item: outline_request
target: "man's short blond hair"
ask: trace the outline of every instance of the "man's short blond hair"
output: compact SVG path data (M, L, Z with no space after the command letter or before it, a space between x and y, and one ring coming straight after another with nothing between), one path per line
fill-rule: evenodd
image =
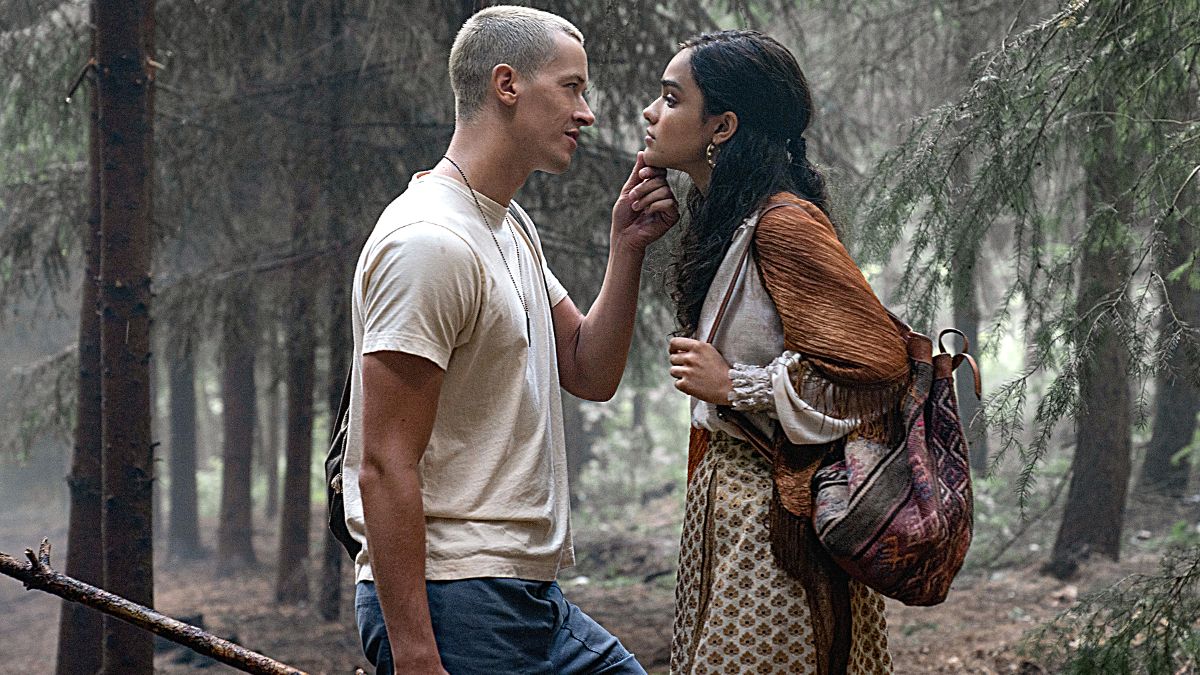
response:
M555 32L565 33L583 44L583 35L572 23L557 15L532 8L507 5L499 5L486 8L471 16L459 30L450 52L449 69L451 84L455 96L456 118L468 120L482 108L491 79L492 70L497 64L505 63L524 76L532 76L551 61L554 55L553 43Z

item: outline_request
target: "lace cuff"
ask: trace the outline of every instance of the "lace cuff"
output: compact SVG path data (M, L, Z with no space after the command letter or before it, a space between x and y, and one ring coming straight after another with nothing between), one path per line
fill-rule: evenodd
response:
M734 387L729 395L730 403L734 410L745 412L758 412L775 413L775 400L772 382L772 373L783 367L792 375L799 369L801 362L801 355L790 351L786 351L766 366L757 366L737 363L728 371Z

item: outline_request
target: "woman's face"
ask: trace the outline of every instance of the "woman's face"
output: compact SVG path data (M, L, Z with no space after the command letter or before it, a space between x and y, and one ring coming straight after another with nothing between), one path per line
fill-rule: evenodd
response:
M679 170L690 174L695 180L698 171L705 179L710 172L705 153L719 119L717 115L705 120L703 96L692 74L690 64L692 48L679 51L667 65L662 78L660 96L644 109L643 116L648 122L644 159L648 166Z

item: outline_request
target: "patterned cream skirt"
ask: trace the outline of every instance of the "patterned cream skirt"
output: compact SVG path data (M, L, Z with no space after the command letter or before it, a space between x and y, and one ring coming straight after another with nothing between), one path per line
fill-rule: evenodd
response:
M818 674L809 609L802 585L773 563L767 527L771 485L767 465L748 444L721 433L712 433L707 452L688 484L681 548L671 658L671 672L678 675L717 673L757 673ZM848 673L856 675L892 673L882 596L851 580L852 633Z

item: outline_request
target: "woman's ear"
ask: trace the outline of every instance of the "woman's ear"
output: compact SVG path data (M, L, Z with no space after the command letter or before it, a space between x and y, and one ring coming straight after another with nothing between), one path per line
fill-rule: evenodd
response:
M515 104L517 99L516 72L512 67L504 63L499 63L493 69L491 75L491 82L492 90L503 105L511 107Z
M712 143L718 146L729 140L736 132L738 125L738 119L736 113L731 111L727 111L716 117L718 121L713 134Z

